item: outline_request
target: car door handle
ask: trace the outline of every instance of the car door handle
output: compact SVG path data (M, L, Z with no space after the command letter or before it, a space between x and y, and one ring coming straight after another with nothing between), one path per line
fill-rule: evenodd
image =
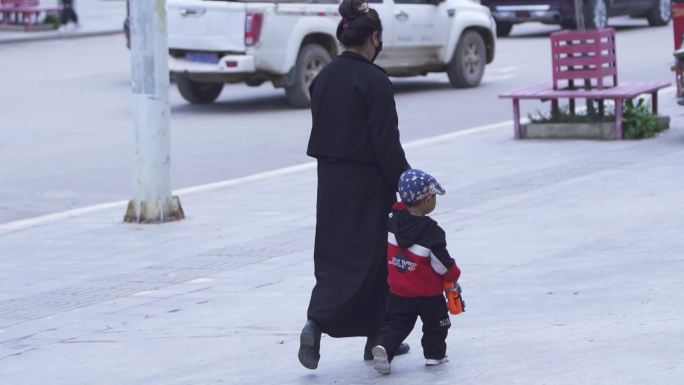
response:
M395 14L395 18L399 21L405 21L409 19L409 14L404 11L397 11Z

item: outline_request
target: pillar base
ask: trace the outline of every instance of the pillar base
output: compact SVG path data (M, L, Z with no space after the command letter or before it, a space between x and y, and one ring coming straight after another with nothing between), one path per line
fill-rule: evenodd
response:
M173 196L164 201L160 200L138 202L134 200L129 201L126 213L124 218L124 222L131 223L138 223L149 224L169 222L181 220L185 218L184 212L178 196Z

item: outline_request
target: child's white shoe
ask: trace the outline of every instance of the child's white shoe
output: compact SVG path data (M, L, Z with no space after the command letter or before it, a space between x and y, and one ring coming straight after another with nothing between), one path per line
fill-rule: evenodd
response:
M391 368L390 364L386 350L383 346L378 345L378 346L373 347L372 352L374 360L374 367L376 371L382 374L386 375L390 374Z
M426 359L426 361L425 365L428 366L437 366L442 364L448 362L448 357L446 356L440 359Z

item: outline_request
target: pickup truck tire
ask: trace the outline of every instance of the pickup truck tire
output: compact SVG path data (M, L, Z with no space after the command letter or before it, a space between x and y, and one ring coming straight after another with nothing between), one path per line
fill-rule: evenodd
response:
M656 5L651 11L648 15L647 19L650 26L663 26L668 24L672 17L671 10L671 0L659 0Z
M496 21L496 31L497 37L505 37L509 36L511 32L513 27L513 23L509 22L501 21Z
M475 87L479 85L483 76L487 57L485 43L481 35L477 31L469 30L462 35L459 41L451 61L447 66L447 74L450 81L453 86L459 88L468 88Z
M209 104L215 101L220 94L223 88L224 83L205 83L193 81L184 75L178 75L176 78L176 82L181 95L187 101L193 104Z
M608 23L608 9L605 0L590 0L587 4L585 10L585 23L587 29L597 29L606 28Z
M315 78L318 74L332 59L330 53L323 47L317 44L307 44L302 47L298 55L294 71L294 83L290 86L286 88L286 95L291 106L299 108L305 108L310 106L311 102L310 97L309 88Z

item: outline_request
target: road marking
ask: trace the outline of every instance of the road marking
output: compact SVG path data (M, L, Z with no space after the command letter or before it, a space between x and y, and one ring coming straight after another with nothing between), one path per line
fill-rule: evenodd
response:
M221 189L246 183L264 180L308 170L316 169L316 161L290 166L237 178L175 190L174 195L184 196ZM95 212L118 207L123 210L127 204L129 200L121 200L78 208L0 224L0 234L11 232L64 219L76 217ZM512 120L470 128L431 137L407 142L402 147L409 149L448 141L452 139L484 132L495 129L513 125Z
M516 75L512 74L492 75L485 74L483 78L483 81L487 82L494 81L499 81L508 80L514 78L515 76Z
M490 72L500 72L507 73L514 72L516 69L516 67L512 66L506 66L508 67L494 68L488 68L487 71Z
M661 90L659 93L668 93L675 92L677 88L676 85L671 85L673 86L670 86Z
M96 72L82 73L64 74L59 76L58 79L63 80L70 80L90 77L111 75L116 74L121 72L123 71L98 71Z
M82 215L107 209L118 207L124 208L128 201L116 201L78 208L44 215L0 224L0 234L2 234L22 229L28 227L39 225L63 219L81 216Z
M434 136L427 138L410 141L404 144L403 147L407 149L445 142L455 138L466 136L488 131L499 128L505 127L507 126L513 128L513 120L508 120L497 123L481 126L471 128ZM524 119L521 123L525 123Z
M180 196L212 191L246 183L278 177L316 168L316 161L300 164L223 181L211 183L175 190L173 193ZM84 207L0 224L0 234L6 233L37 225L53 222L58 220L76 217L99 211L117 207L123 208L128 204L127 199ZM500 128L513 126L513 120L508 120L501 122L459 130L422 139L414 140L406 143L402 146L407 149L445 142L457 138L480 133ZM676 91L676 86L670 86L661 90L661 95ZM522 124L528 123L528 119L521 119Z

